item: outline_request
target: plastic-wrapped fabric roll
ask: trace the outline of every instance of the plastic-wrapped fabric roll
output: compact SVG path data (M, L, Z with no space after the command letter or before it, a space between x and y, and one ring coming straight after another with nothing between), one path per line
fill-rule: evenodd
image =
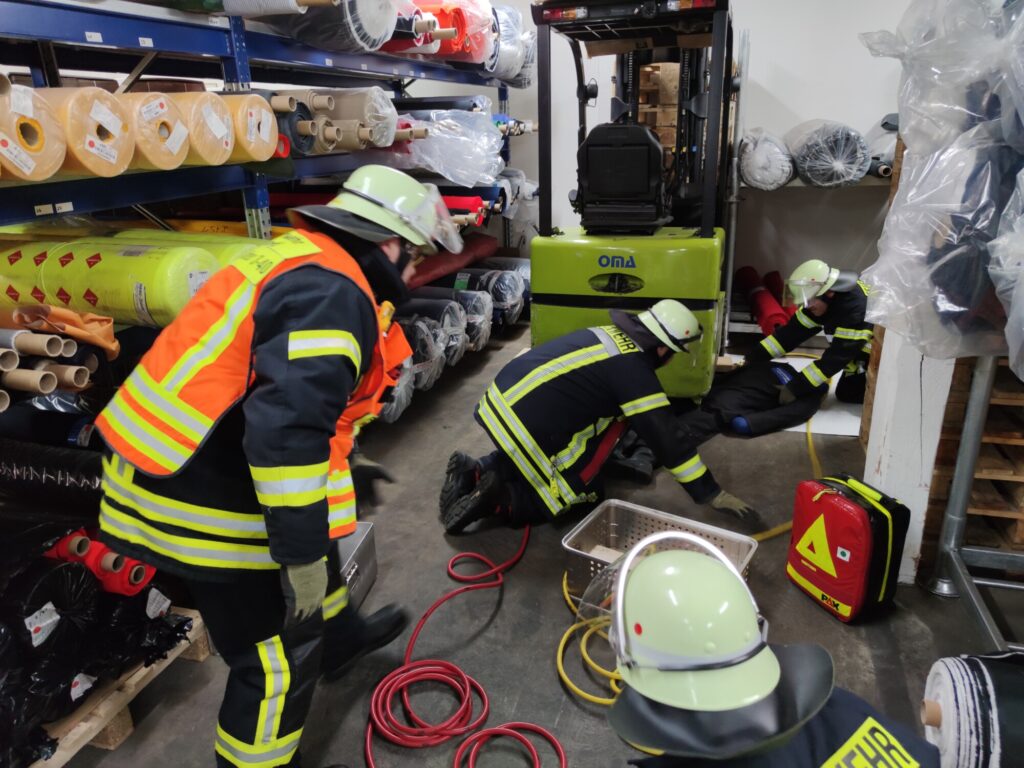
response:
M449 110L456 109L466 111L477 111L491 113L492 107L492 102L490 98L484 95L473 95L469 96L441 96L397 98L392 101L397 111L406 114L413 114L418 111L427 112L438 110Z
M458 290L481 290L489 292L494 302L493 324L499 327L514 325L520 319L524 306L524 296L525 286L521 277L515 272L503 270L493 270L468 268L436 280L434 285L445 287L452 287Z
M860 133L841 123L819 120L811 120L797 126L786 133L785 142L792 156L798 175L807 184L827 188L857 184L867 173L872 161L866 142Z
M49 654L55 647L63 649L83 641L87 633L95 626L97 619L98 582L90 571L80 563L46 559L39 559L12 580L0 599L0 605L8 625L15 634L23 651L36 658Z
M525 60L526 51L522 35L523 29L522 15L515 8L508 6L493 6L498 22L498 45L496 65L493 70L495 77L504 80L513 79L521 70Z
M470 22L477 22L476 16L469 16L458 2L437 3L426 0L415 0L417 6L425 13L429 13L436 17L440 28L456 30L452 37L434 42L438 43L436 55L442 58L449 57L454 54L465 54L470 48L470 41L468 36L471 29Z
M224 164L231 157L234 147L235 133L230 111L223 99L214 93L202 92L184 92L168 94L169 98L178 106L185 118L189 133L190 144L184 165L217 166Z
M758 323L762 331L766 335L772 334L778 327L785 325L790 318L763 283L759 274L755 268L746 265L735 272L735 286L747 299L753 316Z
M170 601L156 585L149 585L136 595L128 596L103 592L99 596L98 604L99 626L90 639L87 669L90 674L110 678L116 678L143 657L149 624L165 615L170 606Z
M524 299L529 303L531 290L531 264L530 259L517 257L503 256L491 256L480 262L480 266L484 268L506 270L516 272L522 278L524 285Z
M459 110L438 110L423 114L430 114L430 121L412 119L414 126L428 128L428 136L403 146L400 152L383 153L380 159L375 158L374 162L385 162L395 168L430 170L462 188L495 184L504 164L500 154L504 140L499 130L493 123L489 114Z
M391 100L383 89L376 86L367 88L351 89L339 89L331 92L335 100L335 107L331 114L332 120L345 121L357 120L364 127L370 129L369 143L377 147L388 147L394 143L398 119L398 114Z
M31 442L0 438L0 498L15 500L31 499L40 504L78 504L82 515L98 512L102 476L101 453L94 451L41 445Z
M413 350L413 364L414 386L416 390L428 390L434 386L442 374L446 365L445 350L447 346L447 335L439 322L426 317L398 318L397 321L402 328Z
M54 175L65 162L66 147L64 129L55 112L36 90L20 85L12 85L6 77L0 76L0 168L3 176L29 181L41 181Z
M411 298L396 309L397 316L408 317L428 317L439 322L447 335L445 350L446 363L450 366L457 364L463 357L468 347L467 322L466 312L460 303L452 299Z
M302 16L277 15L269 16L262 20L284 34L311 46L327 50L342 52L353 52L376 51L391 38L395 30L398 14L394 0L342 0L339 6L319 7L312 8Z
M508 85L518 88L527 88L532 84L536 67L537 48L536 35L536 30L531 29L524 32L522 36L524 51L524 63L518 74L506 81Z
M391 389L388 401L384 403L380 415L381 420L387 423L395 423L410 405L415 391L415 374L413 360L408 358L403 362L401 372L395 386Z
M269 159L274 155L278 141L278 126L270 103L260 95L250 94L226 94L222 97L232 117L234 133L234 145L229 158L229 162L261 162Z
M767 191L771 191L782 187L791 181L795 173L793 158L784 141L760 128L755 128L746 134L740 146L740 172L743 180L748 186Z
M40 302L81 311L107 315L122 323L163 327L170 323L219 265L208 251L198 248L153 246L128 244L113 238L92 238L63 243L33 243L31 252L36 255L30 259L27 250L12 248L1 251L7 273L13 284L26 286L28 294ZM0 295L0 306L16 306L9 296Z
M139 245L171 245L179 247L199 248L213 255L221 268L230 263L235 259L249 254L256 248L266 245L266 241L252 238L229 235L173 232L166 230L136 230L125 230L116 234L114 238Z
M129 116L117 99L99 87L80 88L46 88L35 91L49 104L63 127L67 149L61 172L71 174L85 174L103 177L112 177L122 174L128 167L133 157L135 145L134 135L129 129Z
M135 135L135 152L129 167L133 169L154 170L172 170L182 165L188 154L190 144L184 115L176 105L165 93L116 93L115 98L121 103L128 117L128 129Z
M299 103L294 112L279 114L277 118L279 133L287 137L290 143L293 156L308 156L316 153L316 133L318 129L312 112L304 103Z
M466 315L466 334L468 342L467 347L469 351L480 351L486 348L491 336L494 307L491 295L483 291L456 290L448 288L426 286L410 292L413 298L452 300L458 301L462 306Z
M442 27L449 28L464 29L465 33L442 43L439 56L449 60L475 64L484 64L493 57L496 46L495 23L490 0L458 0L458 2L435 4L424 2L416 2L420 8L437 16ZM460 26L457 17L461 13L462 21Z
M409 48L421 46L426 42L426 29L422 29L423 11L416 6L411 0L397 0L396 4L397 18L395 30L391 38L380 49L387 52L400 52Z
M436 254L427 258L420 263L415 274L409 283L409 287L413 289L424 286L483 259L494 255L498 247L498 242L496 238L480 233L473 233L465 237L463 250L459 254L454 254L448 251L440 251Z

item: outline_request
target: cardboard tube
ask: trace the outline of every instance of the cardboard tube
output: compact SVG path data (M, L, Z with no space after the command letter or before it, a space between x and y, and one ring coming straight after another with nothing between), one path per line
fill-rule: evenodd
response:
M317 130L315 137L314 150L315 154L327 154L335 151L341 131L333 124L328 116L324 114L318 114L315 119L317 126Z
M317 7L336 6L339 4L340 0L296 0L296 4L301 7Z
M217 166L226 163L233 151L235 136L231 115L226 103L216 94L205 92L183 92L169 94L169 98L178 106L184 116L189 133L190 144L184 165Z
M91 374L95 373L99 367L99 359L97 355L93 353L87 353L82 359L81 363L87 370Z
M12 349L0 349L0 371L8 371L13 370L18 367L20 357L17 352Z
M250 94L224 95L223 99L232 115L235 141L230 157L230 162L261 162L270 159L276 151L278 136L278 127L271 104L260 95Z
M63 348L63 342L60 336L49 334L40 334L22 330L0 330L0 347L12 349L21 354L54 357L60 356Z
M49 371L57 377L58 385L63 388L80 389L85 387L89 382L89 371L83 366L73 366L57 364L49 360L38 360L33 365L34 370Z
M62 349L60 355L62 357L70 357L76 354L78 350L78 344L74 339L68 338L62 338Z
M128 577L129 584L134 586L142 583L146 576L146 571L145 566L139 564L131 567Z
M417 35L421 35L427 33L435 32L438 23L436 18L432 17L420 18L416 19L413 25L413 32Z
M270 105L274 112L283 113L287 113L294 112L297 107L297 100L289 95L277 94L272 96L269 100Z
M107 572L113 573L117 573L124 569L126 560L124 556L113 552L108 552L101 557L100 564L101 569Z
M368 147L370 142L370 130L361 126L359 120L334 120L333 124L340 132L340 137L337 146L337 150L354 151L364 149ZM2 300L2 295L0 295L0 300Z
M136 143L134 155L129 167L133 169L156 170L172 170L183 164L189 152L188 130L184 115L177 105L164 93L130 93L116 94L115 98L121 103L128 115L128 123L135 136Z
M922 701L920 715L922 724L929 727L940 728L942 724L942 709L939 702L926 699Z
M6 388L38 394L51 394L57 387L57 378L52 372L29 370L21 368L0 374L0 383Z
M315 121L299 121L296 125L296 129L299 135L308 136L316 136L318 132L318 127Z
M0 390L0 413L4 412L9 407L11 398L9 394L4 390Z
M4 176L27 181L41 181L54 175L65 161L66 149L65 133L56 113L34 89L19 85L12 85L5 77L0 87L0 167Z
M414 127L410 129L412 134L411 137L413 139L423 139L429 137L429 128L425 126L419 127Z
M431 34L431 38L436 41L452 40L458 37L460 31L456 28L452 27L453 28L445 28L435 29Z
M91 543L90 539L85 536L74 536L68 541L67 548L70 553L78 557L84 556L89 550Z
M413 128L401 129L396 129L395 134L394 140L397 142L404 141L410 141L413 137Z
M78 88L46 88L37 90L55 112L63 128L68 148L60 173L75 175L87 174L102 177L118 176L126 170L134 155L135 139L130 127L127 111L115 97L103 89L95 87Z

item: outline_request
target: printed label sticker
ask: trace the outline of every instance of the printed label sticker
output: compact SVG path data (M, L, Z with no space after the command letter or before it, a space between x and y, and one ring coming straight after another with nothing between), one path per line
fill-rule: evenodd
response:
M123 129L123 124L120 118L103 103L98 100L94 100L89 116L116 137L120 135Z

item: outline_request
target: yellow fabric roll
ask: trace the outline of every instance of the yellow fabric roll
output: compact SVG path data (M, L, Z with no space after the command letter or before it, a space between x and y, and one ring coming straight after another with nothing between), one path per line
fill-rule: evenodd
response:
M5 77L0 82L0 167L5 180L18 179L28 181L39 181L47 179L58 171L64 162L66 151L64 131L54 111L44 99L34 90L25 86L11 84Z
M164 93L124 93L115 96L128 113L128 122L135 136L136 143L134 155L129 167L133 169L160 170L171 170L180 166L185 160L190 146L185 118L178 106Z
M217 260L220 267L224 267L235 259L250 254L255 248L268 244L265 240L230 235L196 234L159 230L133 229L123 231L115 235L116 239L140 243L202 248L212 254Z
M112 95L97 87L77 88L43 88L36 91L54 110L63 128L67 144L67 151L61 170L63 174L111 177L122 174L127 168L133 156L135 141L129 127L127 112Z
M276 118L269 102L261 96L254 94L235 94L223 96L234 121L234 148L230 156L230 162L264 161L271 158L276 150L278 139L278 128Z
M220 96L207 92L185 92L169 94L169 98L176 104L185 116L190 140L190 146L184 165L216 166L224 164L231 157L234 146L234 129L232 117L227 105Z
M86 238L65 243L34 243L0 250L0 262L3 266L0 282L0 306L15 307L33 301L112 317L117 322L158 327L169 324L202 285L219 268L216 258L205 249L190 247L140 245L109 238Z

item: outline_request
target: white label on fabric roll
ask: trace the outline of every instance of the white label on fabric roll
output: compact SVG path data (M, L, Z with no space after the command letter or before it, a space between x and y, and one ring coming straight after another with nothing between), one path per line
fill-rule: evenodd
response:
M52 602L48 602L35 612L24 619L24 624L30 635L33 647L37 647L47 640L60 622L60 615Z
M261 109L259 128L260 139L265 143L270 141L271 131L271 122L273 118L271 112L265 109Z
M217 139L222 139L228 134L228 128L220 117L209 104L205 104L202 109L203 117L211 131Z
M188 280L190 297L195 295L202 286L209 278L211 273L206 270L201 270L188 273Z
M134 245L133 246L122 248L117 254L123 257L134 257L146 254L156 246Z
M170 135L165 143L165 147L173 154L177 154L188 135L188 131L186 127L181 121L177 121Z
M258 120L256 112L252 109L248 109L247 112L246 132L247 142L252 143L256 141Z
M155 619L166 615L167 611L171 604L171 601L157 589L154 588L150 590L147 600L146 613L150 619Z
M96 43L103 43L103 37L101 33L93 31L85 31L85 37L87 42Z
M153 48L154 44L152 38L146 37L138 37L140 47L145 48Z
M90 441L95 428L94 424L87 424L82 427L77 436L75 441L78 446L83 448L88 447Z
M140 111L143 118L147 121L151 121L166 113L168 108L165 99L157 98L144 105Z
M74 204L70 201L66 201L68 202L57 203L54 208L56 213L68 213L74 211Z
M72 701L76 701L86 694L93 686L97 679L96 677L90 676L80 672L73 680L70 687L70 696Z
M107 145L96 136L92 135L87 135L85 141L85 149L112 164L116 163L118 159L118 153L114 148Z
M14 141L0 130L0 155L6 158L25 174L30 174L34 171L36 164L34 160Z
M94 100L90 114L90 118L96 121L115 137L119 136L123 129L123 124L120 118L115 114L104 104L98 100Z
M34 206L34 212L36 216L52 215L54 213L54 209L53 205L49 204L43 204Z
M135 283L133 290L133 299L136 315L141 323L153 327L158 327L148 308L145 285L141 283Z
M10 108L12 112L30 118L34 118L34 106L32 90L26 86L16 85L11 85L11 91Z
M325 65L328 66L333 66L334 62L333 58L325 58ZM365 65L363 65L364 70L365 69Z

